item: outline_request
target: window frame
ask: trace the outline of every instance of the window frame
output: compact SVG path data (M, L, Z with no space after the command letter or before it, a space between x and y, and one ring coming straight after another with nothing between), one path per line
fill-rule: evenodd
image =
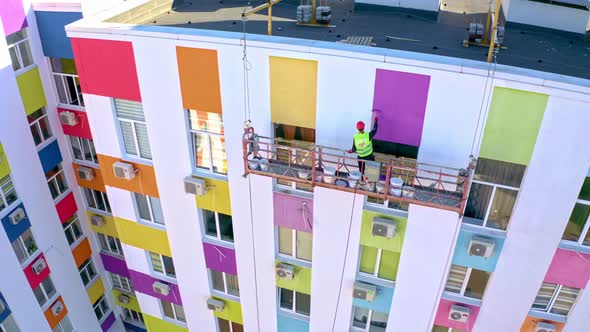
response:
M192 167L194 171L215 174L221 176L227 176L227 154L223 121L223 117L220 113L221 121L221 133L200 129L193 129L191 126L191 111L207 113L215 113L190 109L185 109L186 113L187 128L189 133L190 149ZM226 167L225 172L217 171L214 170L214 164L212 143L211 136L218 138L222 141L225 158L221 161L225 162ZM208 155L210 166L209 168L197 166L197 135L203 135L207 137L207 141Z
M140 221L152 225L156 225L164 227L165 226L165 220L163 220L163 213L161 203L159 201L160 209L160 214L162 215L162 219L160 222L156 221L153 204L152 205L151 198L156 199L160 201L160 197L154 197L149 195L132 192L131 194L137 218ZM147 206L149 215L152 220L148 220L141 217L140 208L138 200L138 196L144 196Z
M152 273L156 274L156 275L171 279L176 280L176 275L174 263L172 257L163 255L155 252L147 251L146 252L148 257L150 269ZM174 271L175 275L169 275L165 264L164 257L169 257L172 262L172 267ZM154 256L157 255L160 261L163 270L162 272L158 271L154 268L154 262L153 264Z
M240 294L239 285L239 279L237 275L235 275L220 271L218 271L208 268L208 275L210 282L210 287L212 291L231 296L238 298L239 298ZM228 276L233 277L235 277L238 284L237 294L233 294L229 292L228 284L229 284L227 280ZM223 281L223 290L221 290L214 288L214 278L213 274L215 273L220 273Z
M74 74L66 73L55 72L52 67L53 82L57 96L58 105L73 106L79 108L84 108L85 105L81 89L81 85L78 74ZM76 95L76 100L71 95L70 90L66 88L70 86L69 82L73 85ZM60 91L63 87L62 93L66 98L66 103L62 103ZM58 80L59 80L61 84L58 84ZM71 82L67 81L71 79Z
M243 332L243 325L223 318L217 317L216 318L216 331L218 332L222 331L221 330L220 324L221 325L220 321L223 321L228 323L229 328L229 332L234 332L234 325L242 326L241 327Z
M143 107L143 103L125 99L117 98L112 98L112 104L118 132L120 147L123 155L129 159L133 159L145 163L152 163L153 158L151 148L151 143L149 140L149 133L147 129L147 124ZM141 104L143 121L121 117L118 115L117 100L128 102L137 103ZM136 124L141 124L146 127L146 134L148 141L148 145L150 158L141 156L142 152L140 148ZM128 142L132 143L137 153L135 154L127 151L125 141L125 136L123 133L123 129L122 122L130 125L134 142Z
M361 267L362 255L365 246L367 245L360 245L359 255L359 259L357 271L360 275L378 279L386 282L390 282L395 283L395 280L386 279L386 278L379 277L380 266L382 258L383 248L373 247L373 248L377 250L377 255L375 261L374 271L372 274L370 273L365 272L361 271Z
M130 278L108 271L109 274L113 288L119 291L130 293L130 294L134 294L135 291L132 283ZM124 287L124 285L128 285L128 288Z
M14 249L13 244L17 242L19 246L23 253L25 253L25 258L22 260L21 265L26 265L32 257L36 257L40 251L39 246L38 246L31 230L31 228L30 228L26 230L18 237L18 238L13 241L12 240L11 246L14 252ZM28 251L24 240L22 236L26 234L30 234L30 236L35 246L35 250L31 253ZM16 251L15 254L16 256ZM17 258L18 260L18 255Z
M86 206L88 209L97 211L110 214L112 213L111 207L106 192L99 191L91 188L81 187L82 193L83 197L84 195ZM90 205L88 198L87 191L92 194L93 201L94 207ZM102 201L103 205L107 210L103 210L99 208L98 200L98 196Z
M93 310L97 319L99 322L103 322L108 316L112 310L111 309L108 304L103 294L93 305ZM100 319L96 312L97 309L100 309L101 315Z
M313 234L312 237L311 248L312 256L310 260L305 259L297 257L297 232L308 233L310 232L305 232L292 229L287 227L277 226L276 229L276 233L277 241L276 246L278 255L286 258L307 263L313 263ZM292 240L291 247L292 253L291 255L280 252L280 232L279 228L286 229L292 231L291 240Z
M482 220L482 225L470 222L467 223L476 227L480 227L490 229L506 232L508 230L504 230L499 228L488 227L488 221L491 211L492 206L494 202L495 196L498 189L510 190L511 191L516 192L516 201L520 192L521 187L518 188L500 184L497 184L480 180L473 179L470 188L469 192L470 194L474 184L485 185L485 186L492 187L488 203L486 209L484 219L480 219L471 217L465 217L472 220ZM512 209L510 216L511 218L517 203L515 203ZM509 224L508 222L507 227L508 228Z
M584 226L577 241L573 241L566 239L562 238L565 234L565 230L563 235L562 236L561 241L564 241L565 243L579 245L577 246L582 246L588 248L590 247L590 244L584 244L585 241L588 234L590 230L590 213L589 215L586 219ZM576 200L576 204L579 204L590 207L590 201L585 200L577 198L579 199ZM574 210L573 209L570 215L573 214ZM576 208L574 205L574 209ZM568 219L568 223L569 225L569 221Z
M92 260L92 257L89 257L79 268L79 273L85 287L87 287L93 283L99 276L99 274ZM88 279L88 282L84 284L84 279L82 278L82 274L86 275ZM92 277L90 271L93 270L94 274Z
M39 299L35 296L41 308L46 308L52 304L54 299L57 298L58 294L57 290L54 283L53 282L50 277L51 276L47 276L42 282L40 282L38 286L33 289L34 294L35 289L40 289L44 299L43 303L39 302ZM49 281L53 287L53 293L50 297L45 288L44 282L47 282L45 281Z
M4 331L9 332L21 332L21 331L16 322L11 312L1 323L0 321L0 332ZM13 331L9 331L7 327L6 328L8 322L11 322L13 326L17 328L17 329Z
M63 228L64 234L66 237L66 239L71 247L80 242L85 236L83 229L77 216L75 214L63 224ZM76 237L75 232L73 229L75 225L76 226L80 232L80 236ZM73 239L72 243L69 243L68 236L65 234L70 234Z
M492 272L482 270L474 269L476 270L484 272L489 273L489 277L486 283L484 291L481 299L474 297L465 295L466 290L469 283L472 272L473 272L474 268L453 264L451 263L447 277L445 283L445 287L443 291L444 293L455 296L458 296L479 301L483 301ZM466 269L465 276L463 279L459 293L457 293L447 290L447 287L449 280L450 275L453 269L453 266L458 266Z
M311 308L311 295L300 292L295 291L295 290L284 288L292 292L293 300L292 299L293 307L290 309L281 306L282 293L281 292L282 287L277 287L277 302L279 309L279 310L303 317L310 317L311 315L311 309L309 315L307 315L297 312L297 294L302 294L310 297L310 310Z
M98 165L98 159L96 150L92 139L89 139L81 137L67 135L70 146L70 151L72 155L72 159L77 162L83 164L89 164L93 166ZM79 149L82 155L85 156L87 152L91 154L91 160L81 159L76 158L76 154L74 151L74 145L72 144L72 140L76 141L79 147ZM91 151L86 151L85 152L84 143L88 143L87 144Z
M0 215L3 215L2 211L6 210L10 210L11 207L16 205L19 201L19 197L11 177L9 173L6 177L0 178ZM10 192L16 197L12 202L8 203L7 197ZM6 188L10 188L10 191L5 191Z
M30 114L31 115L35 113L40 110L42 110L42 115L38 118L29 123L29 127L31 131L31 135L34 136L32 132L33 130L33 125L38 134L42 139L36 146L38 149L43 146L48 142L54 137L53 130L49 121L48 114L45 105L36 111ZM45 138L40 123L45 120L45 124L49 130L49 136Z
M578 288L565 286L563 285L545 282L544 281L538 291L532 306L531 307L531 311L546 313L563 317L568 317L571 311L576 305L580 297L582 290ZM555 304L560 296L561 292L564 287L569 288L576 289L578 293L577 292L576 298L569 309L566 315L561 314L552 312ZM538 296L541 289L545 284L552 285L556 286L550 299L545 309L534 308L534 302L536 302Z
M62 164L64 162L60 162L57 166L49 171L52 171L57 168L58 170L52 175L48 179L46 172L46 177L48 188L52 185L57 189L58 195L54 197L52 195L54 202L59 200L66 195L69 191L69 186ZM62 181L64 185L64 190L60 189L59 184L57 179L58 175L62 177Z
M202 221L203 233L206 238L214 239L220 241L233 244L235 240L235 235L233 231L233 216L224 214L225 215L231 218L232 235L234 240L229 241L231 240L223 239L221 236L220 224L219 219L219 212L206 209L200 209L200 214ZM207 222L204 211L207 211L213 213L215 221L215 230L216 236L213 236L207 233L208 228L207 226Z
M14 48L15 52L18 62L19 68L14 70L14 65L12 62L12 56L11 59L11 63L14 72L17 76L23 73L36 66L29 41L30 39L30 35L27 27L13 33L24 31L26 37L14 43L6 45L10 54L11 48ZM27 47L29 50L31 58L31 63L27 66L24 65L23 57L21 53L20 44L27 43Z
M96 232L97 240L99 244L101 251L109 254L116 255L120 257L124 257L122 246L120 240L116 237L111 236L109 235ZM114 239L114 242L117 247L115 252L111 247L111 241L109 241L109 237L110 238ZM108 249L105 249L102 242L101 237L104 237L104 241L107 245Z
M128 308L122 307L123 315L123 319L124 321L132 324L141 326L145 326L145 322L142 313ZM134 315L138 317L138 320L133 317Z
M373 309L364 308L362 307L358 307L353 305L352 308L350 323L350 330L356 332L369 332L371 328L371 321L374 311ZM355 310L358 308L368 310L367 318L367 322L365 328L361 328L354 326L354 320ZM383 314L390 315L387 313L381 313Z
M74 329L70 319L69 319L68 315L67 315L62 318L62 319L56 326L52 331L53 332L72 332L76 330ZM73 329L67 330L62 326L62 323L66 321L67 320L71 328Z
M186 318L186 313L183 306L170 302L166 301L162 299L159 299L160 304L160 308L162 312L162 316L166 319L185 324L187 323ZM166 315L166 311L164 308L165 303L166 303L170 305L172 309L173 315L175 317L170 317ZM175 307L179 307L182 309L184 316L184 321L179 319L178 318L177 308Z

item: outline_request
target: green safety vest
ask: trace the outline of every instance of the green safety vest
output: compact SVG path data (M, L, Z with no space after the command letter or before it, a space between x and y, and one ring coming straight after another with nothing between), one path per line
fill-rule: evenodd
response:
M359 157L365 157L371 155L373 152L372 141L370 138L369 133L363 132L365 133L358 133L354 135L354 142L356 149L356 151Z

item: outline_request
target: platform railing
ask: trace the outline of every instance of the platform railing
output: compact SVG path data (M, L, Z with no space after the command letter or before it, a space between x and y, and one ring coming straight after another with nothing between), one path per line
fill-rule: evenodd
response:
M356 155L350 154L343 150L308 143L304 144L254 135L248 132L243 139L243 155L245 175L256 174L293 182L361 194L387 201L420 205L463 213L469 191L470 174L474 168L474 161L465 170L422 163L412 159L399 158L378 154L374 162L357 159ZM364 175L360 177L359 162L363 164L365 169Z

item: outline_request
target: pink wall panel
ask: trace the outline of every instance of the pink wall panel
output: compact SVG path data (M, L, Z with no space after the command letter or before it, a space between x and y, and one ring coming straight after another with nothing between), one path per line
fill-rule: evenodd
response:
M66 221L77 211L77 207L73 193L70 193L59 202L57 203L56 207L60 220L62 224Z
M67 111L75 113L77 118L78 122L75 126L71 126L62 124L63 132L67 135L89 139L92 139L91 131L89 126L86 112L79 111L66 109L62 108L58 108L58 113Z
M84 93L136 101L141 101L133 49L132 42L76 38L72 38L71 41L82 89Z
M480 308L476 306L468 305L454 302L442 299L439 305L436 315L434 324L437 325L444 326L465 331L472 331L474 325L480 310ZM448 319L449 314L452 304L457 304L463 306L471 308L471 313L467 323L459 323Z
M0 18L1 16L5 35L7 36L26 27L27 25L26 17L25 12L23 5L22 0L2 0L0 3Z
M49 265L38 275L33 272L32 267L39 259L45 259L43 255L44 254L41 254L26 267L24 269L24 273L32 289L36 288L50 273Z
M544 280L546 282L558 284L570 287L574 287L584 289L590 278L590 254L583 254L573 251L561 249L557 249Z
M273 200L274 202L274 225L306 232L312 232L313 224L313 200L293 195L275 192Z

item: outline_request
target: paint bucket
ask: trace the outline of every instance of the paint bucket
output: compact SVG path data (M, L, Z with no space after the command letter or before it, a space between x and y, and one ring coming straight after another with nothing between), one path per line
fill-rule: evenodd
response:
M322 182L323 180L323 178L322 173L318 172L317 174L316 172L315 181L318 182Z
M266 159L260 159L259 163L261 171L265 171L265 172L269 170L269 164L268 166L269 161Z
M415 190L413 187L409 186L403 186L403 190L402 188L403 193L403 197L410 199L414 199L415 197Z
M359 171L351 171L349 174L349 185L351 188L355 188L358 182L362 175Z
M336 170L334 167L326 166L323 171L324 174L323 179L325 183L330 184L334 184L335 178L335 174Z
M380 182L376 183L376 188L377 192L382 194L384 191L385 186L385 182L383 181L378 181Z
M400 197L402 194L403 181L401 178L397 177L390 179L390 186L389 190L391 195Z
M256 159L251 159L253 160L248 160L248 164L249 168L253 170L257 170L259 167L259 161Z
M347 182L345 180L339 179L335 181L335 184L340 187L347 187Z
M310 172L306 170L299 170L298 173L298 177L301 179L308 179L310 175Z

